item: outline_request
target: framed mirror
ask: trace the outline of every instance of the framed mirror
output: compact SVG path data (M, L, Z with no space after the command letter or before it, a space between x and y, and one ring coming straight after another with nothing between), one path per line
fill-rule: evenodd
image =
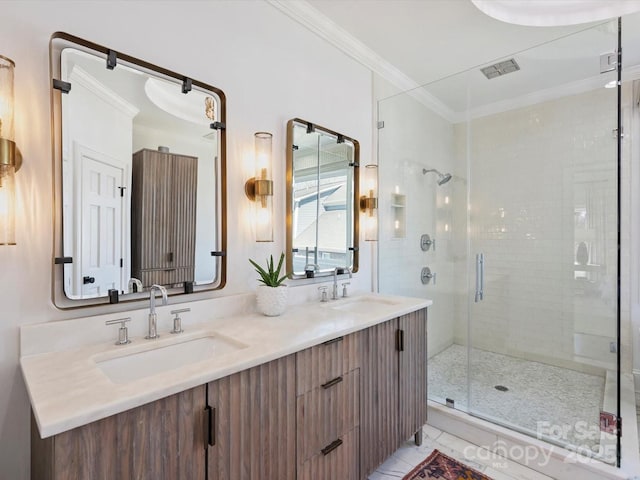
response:
M52 35L50 50L54 138L53 147L55 189L54 274L54 302L58 307L65 308L138 299L153 284L165 286L171 295L223 288L225 281L226 220L225 163L225 96L221 90L182 75L64 33Z
M309 278L332 275L337 267L339 273L349 271L356 272L358 268L359 217L358 213L359 185L359 143L350 137L298 118L288 121L287 128L287 272L290 278Z

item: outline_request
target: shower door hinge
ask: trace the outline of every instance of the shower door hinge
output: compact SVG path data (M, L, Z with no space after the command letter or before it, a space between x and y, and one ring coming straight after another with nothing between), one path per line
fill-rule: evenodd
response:
M614 414L608 412L600 411L600 430L603 432L613 434L621 434L621 419Z
M618 129L616 128L612 130L612 138L616 139L618 134ZM620 129L620 137L623 138L624 138L624 130L622 126Z
M378 121L377 124L377 128L379 129L383 129L385 125L384 121Z
M610 341L610 353L617 353L617 343L612 341L611 343Z
M600 55L600 74L605 73L616 70L618 62L618 56L617 52L611 52L605 53Z

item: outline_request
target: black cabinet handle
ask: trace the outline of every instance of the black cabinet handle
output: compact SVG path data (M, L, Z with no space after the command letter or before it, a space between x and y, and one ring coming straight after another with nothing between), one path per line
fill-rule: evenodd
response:
M340 376L333 379L326 383L321 385L321 386L323 389L327 389L342 382L344 377Z
M396 331L396 349L401 352L404 351L404 330L401 330L401 329Z
M90 276L84 276L83 279L83 284L92 284L95 282L95 278Z
M323 342L323 345L328 345L342 341L344 338L345 337L341 336L336 338Z
M331 452L339 447L344 443L341 439L337 439L327 446L325 447L321 450L322 454L326 456L327 455Z
M216 409L209 406L205 407L205 437L209 446L215 446L216 439L215 438L215 425Z

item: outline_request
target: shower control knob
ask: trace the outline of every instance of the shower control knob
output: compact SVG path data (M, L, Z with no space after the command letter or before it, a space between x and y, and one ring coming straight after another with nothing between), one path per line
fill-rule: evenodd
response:
M422 284L427 285L433 280L433 283L435 286L436 282L436 273L430 271L432 270L428 267L423 267L421 271L421 280Z
M422 251L427 251L433 246L434 252L435 250L435 239L431 239L431 237L427 234L423 234L420 239L420 246Z

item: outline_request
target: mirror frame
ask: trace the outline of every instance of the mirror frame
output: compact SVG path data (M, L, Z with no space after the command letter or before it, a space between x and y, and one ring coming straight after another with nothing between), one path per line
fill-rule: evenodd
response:
M64 289L63 236L62 205L62 92L53 86L53 81L61 78L61 52L67 46L53 44L61 40L73 47L100 57L107 61L107 56L115 54L117 59L158 77L180 82L190 80L192 85L215 93L219 100L219 118L216 120L224 126L219 129L219 153L218 166L219 185L215 209L218 219L216 229L219 264L217 278L210 284L193 286L193 294L179 300L180 302L200 300L204 298L196 293L222 289L226 283L227 259L227 217L226 124L226 98L223 91L213 86L131 56L63 32L56 32L51 36L49 45L51 119L52 137L53 203L52 289L52 299L55 306L61 309L73 309L104 305L130 304L132 302L148 302L149 292L119 294L117 302L111 302L109 296L84 299L71 299L66 296ZM167 293L172 296L186 294L183 288L168 288Z
M360 196L359 189L360 151L359 142L351 137L339 133L311 122L298 118L287 121L286 183L286 274L291 279L308 279L305 274L295 274L293 270L293 233L292 229L293 223L293 179L294 141L294 129L295 125L321 131L327 134L350 141L354 145L353 206L353 256L352 273L357 273L359 265L359 240L360 236L359 219L360 215L359 200ZM316 273L311 279L330 276L334 273L325 271Z

